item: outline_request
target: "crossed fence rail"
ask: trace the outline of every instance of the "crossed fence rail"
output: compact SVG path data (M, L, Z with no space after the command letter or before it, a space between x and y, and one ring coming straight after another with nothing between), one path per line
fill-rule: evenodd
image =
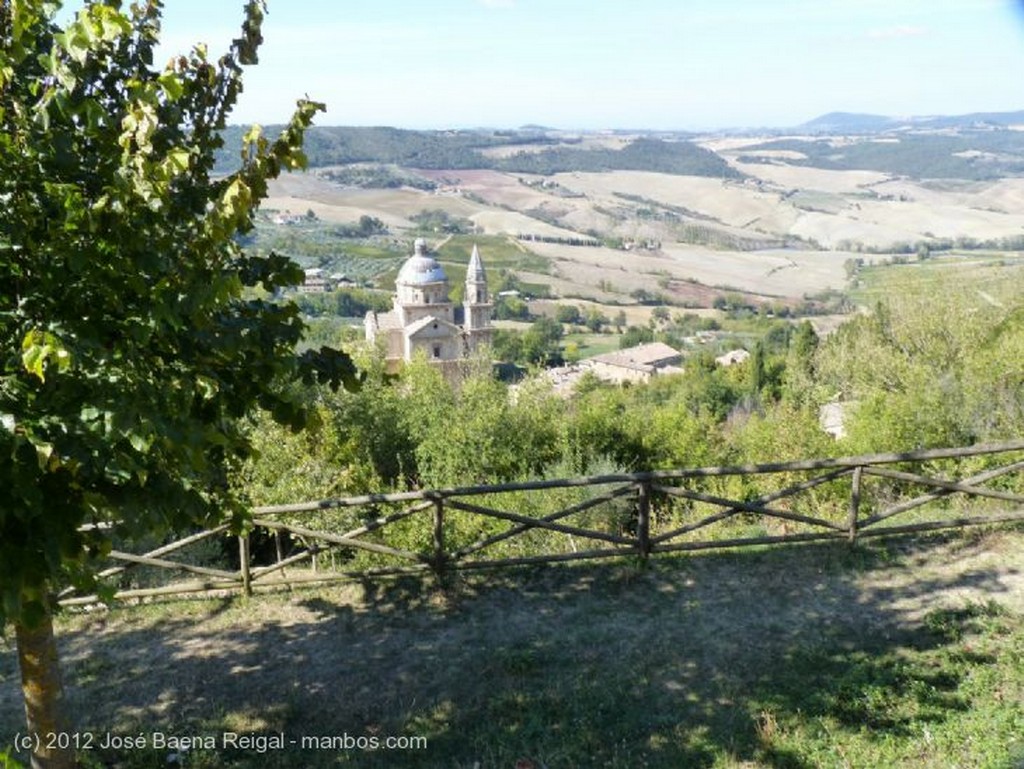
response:
M235 570L186 562L179 555L199 542L227 537L227 526L198 532L137 555L115 549L108 555L113 564L99 575L102 580L122 580L128 570L142 566L184 574L187 579L152 587L118 589L115 600L215 591L243 591L389 575L467 570L629 556L644 559L662 553L832 540L855 543L858 539L981 525L1024 522L1024 477L1024 440L966 447L738 466L706 467L379 494L254 508L250 530L238 537L239 568ZM328 511L363 511L358 523L339 533L321 529L307 519ZM580 498L551 511L530 514L529 496L559 491L575 491ZM254 566L249 551L254 530L270 533L276 548L272 563ZM412 545L388 541L389 532L416 522ZM65 605L89 604L98 598L67 591L60 598ZM539 532L546 536L540 543L509 553L509 545ZM344 554L343 567L321 568L324 554ZM596 517L584 515L604 508L615 514ZM897 524L915 510L928 512ZM286 538L294 548L286 553ZM359 563L357 553L370 558Z

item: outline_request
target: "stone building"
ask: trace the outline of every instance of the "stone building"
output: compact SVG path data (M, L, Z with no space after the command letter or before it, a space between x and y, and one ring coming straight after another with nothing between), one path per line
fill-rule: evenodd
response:
M616 383L635 382L649 382L654 376L681 372L682 355L679 351L661 342L652 342L600 355L581 361L581 365L587 367L600 379Z
M386 313L368 312L365 319L365 332L368 343L381 343L390 368L397 368L400 361L411 361L420 351L429 360L440 365L460 360L482 347L490 345L493 331L490 320L492 305L488 296L486 275L478 250L475 245L467 269L463 306L457 308L449 299L449 280L441 265L426 253L425 240L419 239L415 242L413 255L404 263L398 275L392 310Z

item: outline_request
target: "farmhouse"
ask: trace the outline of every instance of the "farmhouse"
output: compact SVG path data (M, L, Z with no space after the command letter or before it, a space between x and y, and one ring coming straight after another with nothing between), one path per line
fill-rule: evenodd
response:
M716 358L715 361L719 366L727 367L743 363L752 356L746 349L734 349Z
M300 293L324 293L333 290L334 286L324 270L319 268L305 269L304 282L299 287Z
M368 312L365 318L365 334L368 342L382 344L389 368L396 369L400 361L409 361L420 352L429 360L440 365L456 362L478 349L490 344L493 331L490 320L492 305L487 294L487 278L478 249L474 246L467 270L463 307L455 307L448 297L449 281L441 265L432 257L427 255L425 241L418 238L414 246L414 253L405 263L398 274L392 310L386 313Z
M819 410L819 424L822 430L837 439L844 438L847 434L846 425L851 412L859 405L859 401L851 401L841 400L841 392L835 399L822 405Z
M594 374L604 380L618 383L629 382L647 382L656 375L681 372L680 364L683 358L679 351L661 342L653 342L589 358L585 362Z

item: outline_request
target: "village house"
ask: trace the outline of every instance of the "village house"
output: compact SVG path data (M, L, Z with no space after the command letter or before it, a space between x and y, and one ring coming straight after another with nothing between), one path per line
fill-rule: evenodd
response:
M743 363L750 358L751 354L746 349L734 349L716 358L715 361L719 366L727 367Z
M654 376L682 372L680 365L683 357L679 351L662 342L653 342L592 357L582 361L596 376L603 380L617 383L632 382L649 382Z
M283 226L295 225L307 220L308 217L300 214L293 214L287 211L276 213L271 220L275 225L285 225Z
M319 268L312 268L304 270L304 282L298 287L299 293L324 293L334 289L334 285L331 279L323 269Z

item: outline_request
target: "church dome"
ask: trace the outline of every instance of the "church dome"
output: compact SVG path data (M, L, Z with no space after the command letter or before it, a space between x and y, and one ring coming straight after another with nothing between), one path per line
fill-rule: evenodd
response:
M425 254L425 241L421 239L416 239L414 249L414 254L403 265L396 279L396 284L414 286L444 282L448 281L447 276L439 263L433 258Z

